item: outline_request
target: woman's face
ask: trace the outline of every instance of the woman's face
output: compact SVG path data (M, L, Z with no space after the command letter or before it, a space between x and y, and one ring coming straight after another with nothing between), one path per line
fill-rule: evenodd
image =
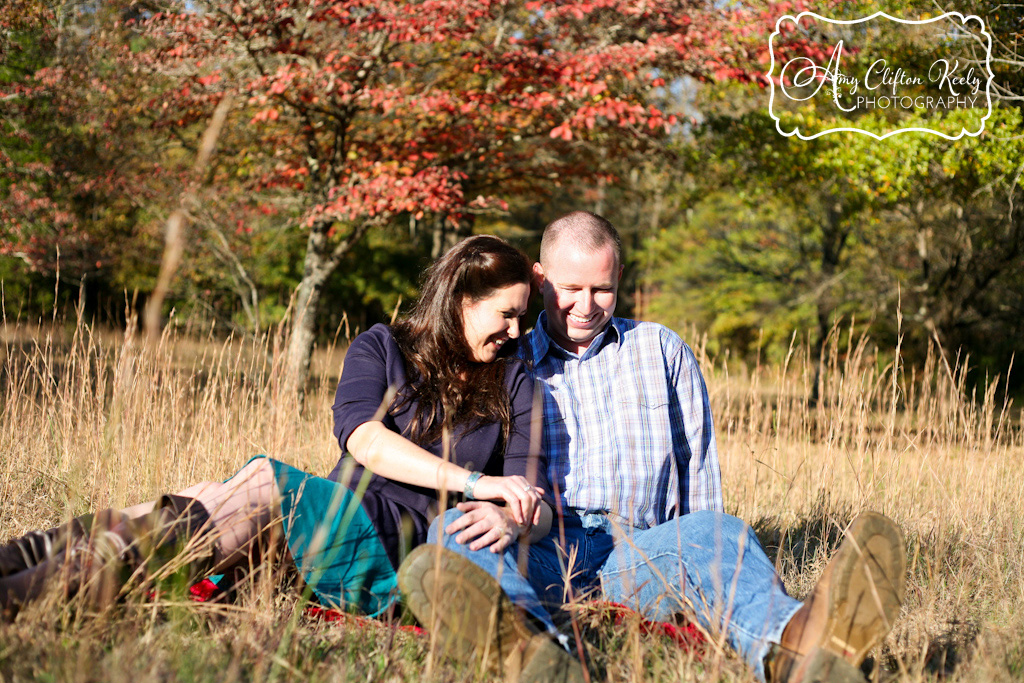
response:
M470 356L476 362L493 362L502 346L506 341L520 337L520 319L526 312L530 290L529 285L521 283L496 290L486 297L474 302L464 299L462 312L464 337L467 344Z

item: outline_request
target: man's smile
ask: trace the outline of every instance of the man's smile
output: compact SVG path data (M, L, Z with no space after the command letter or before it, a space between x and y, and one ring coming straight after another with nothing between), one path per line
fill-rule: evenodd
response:
M578 314L574 313L569 313L568 318L577 324L584 325L592 321L599 313L593 313L587 316L582 316Z

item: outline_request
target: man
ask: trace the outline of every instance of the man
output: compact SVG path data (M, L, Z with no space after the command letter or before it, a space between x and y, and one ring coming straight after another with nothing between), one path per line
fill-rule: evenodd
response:
M544 421L543 440L558 518L548 535L525 550L523 572L517 543L500 554L490 550L495 534L525 532L512 523L493 524L501 509L488 503L462 503L433 524L431 540L444 547L423 546L412 553L399 571L399 583L414 613L460 654L480 653L522 680L583 680L579 664L512 609L513 604L555 634L554 622L545 607L599 586L607 599L633 605L647 617L662 620L682 611L714 633L722 633L761 679L780 681L863 681L857 668L869 650L887 635L902 601L905 565L902 534L890 520L871 512L857 517L808 601L790 599L751 529L737 518L723 514L720 474L708 395L694 355L678 336L663 326L613 317L621 269L620 236L607 220L588 212L573 212L547 226L535 272L544 300L544 311L520 348L543 392Z

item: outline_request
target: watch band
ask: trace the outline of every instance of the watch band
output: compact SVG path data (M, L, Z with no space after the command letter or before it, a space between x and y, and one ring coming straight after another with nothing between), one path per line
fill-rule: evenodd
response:
M470 474L465 483L463 492L465 500L476 500L473 494L474 489L477 482L482 476L482 472L476 471Z

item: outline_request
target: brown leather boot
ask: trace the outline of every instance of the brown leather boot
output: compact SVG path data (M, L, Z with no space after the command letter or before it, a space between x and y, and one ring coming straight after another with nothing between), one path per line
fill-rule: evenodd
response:
M202 504L193 499L170 495L161 498L153 512L143 517L132 519L111 510L97 515L90 533L60 552L18 573L0 579L0 610L4 618L12 619L23 605L39 596L53 575L61 578L65 598L80 596L92 608L101 609L111 604L127 589L154 575L172 561L181 560L186 580L193 579L212 565L213 547L200 543L188 557L181 556L181 552L193 537L209 529L209 514Z
M89 514L71 520L64 524L42 531L32 531L19 538L11 540L0 547L0 578L13 575L35 566L59 554L67 547L86 537L93 524L94 516Z
M203 504L196 499L171 494L162 496L153 512L140 518L130 520L127 525L130 531L130 560L136 571L141 570L150 576L169 565L173 561L181 561L176 571L183 572L188 580L194 580L211 568L213 557L213 546L209 543L191 543L195 539L207 535L212 529L209 513ZM188 555L184 557L181 553L191 544Z
M96 514L80 517L66 525L42 532L36 532L11 542L5 548L4 558L9 573L0 578L0 618L11 620L16 616L22 606L40 596L51 577L63 571L69 559L80 553L81 548L93 546L90 536L103 537L112 527L125 519L119 512L107 509Z
M173 561L183 560L175 573L183 572L185 582L193 581L212 566L213 552L212 546L200 544L185 558L181 553L194 537L209 530L210 517L205 507L197 500L175 495L164 495L152 513L138 518L125 518L117 526L93 535L88 542L74 547L68 552L66 590L68 597L82 593L85 600L94 608L102 608L112 603L128 589L155 575Z
M492 576L468 559L437 545L425 544L416 548L406 557L398 571L398 583L408 606L423 626L435 632L439 641L449 654L465 660L475 657L490 671L503 674L506 679L520 683L583 683L585 674L580 660L569 653L549 635L541 631L523 617Z
M870 650L882 641L891 629L899 613L904 596L906 565L903 535L894 522L879 513L865 511L852 522L841 545L823 573L810 596L787 624L780 641L770 654L767 669L770 682L809 683L813 681L863 681L858 668Z

